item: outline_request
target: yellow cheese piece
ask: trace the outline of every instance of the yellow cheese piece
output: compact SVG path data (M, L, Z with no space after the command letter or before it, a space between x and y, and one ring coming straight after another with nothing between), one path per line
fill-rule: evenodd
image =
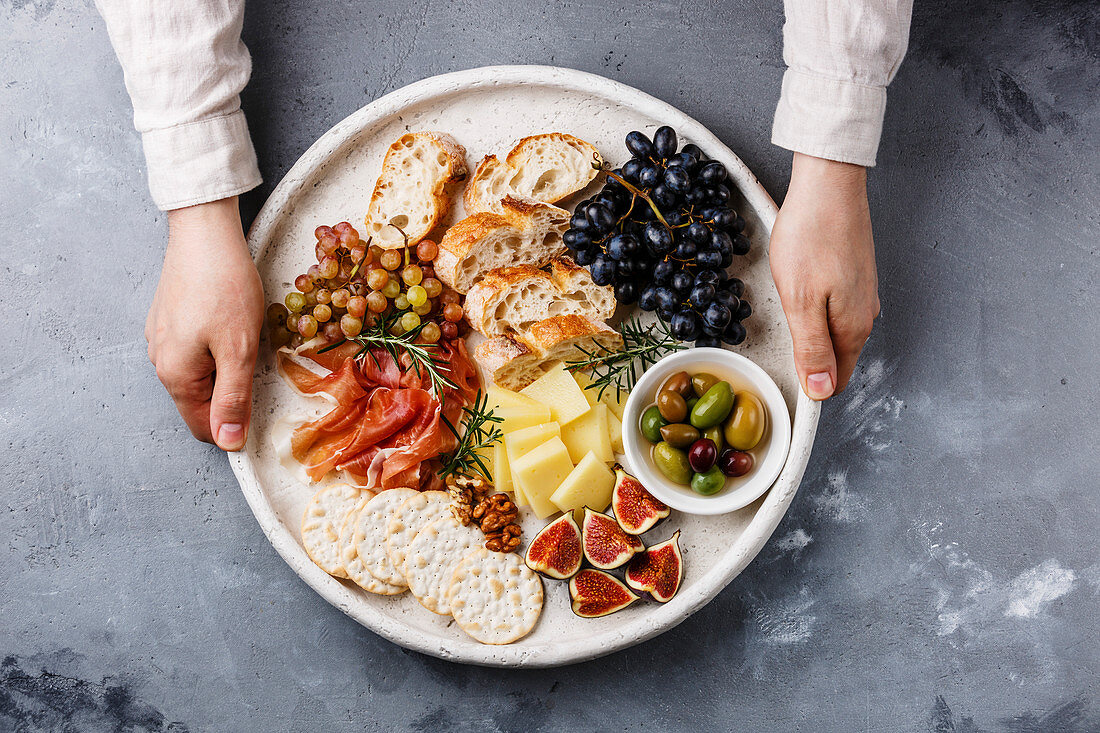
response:
M509 492L513 491L513 485L510 466L503 441L498 441L492 445L492 458L491 469L493 473L494 487L497 491ZM517 505L520 505L517 497Z
M604 391L600 401L607 405L621 423L626 402L629 395L626 391L620 394L618 390L614 385Z
M560 429L557 423L550 422L532 426L504 435L503 445L506 450L508 462L510 466L517 458L521 457L551 438L560 436ZM513 486L517 506L525 506L529 503L523 493L522 489L514 479L510 477L509 483Z
M591 451L601 460L608 463L615 461L611 444L608 417L610 413L606 405L601 403L584 415L561 428L561 438L568 450L572 460L577 463Z
M573 510L586 506L598 511L603 511L610 504L615 483L615 475L595 453L589 451L550 497L552 502L563 511Z
M582 390L573 377L559 361L544 375L523 389L520 394L534 399L550 408L552 419L563 426L590 411L591 407Z
M501 418L501 422L496 424L504 434L534 425L550 421L551 417L550 409L545 405L524 395L495 387L490 387L486 394L487 404L492 410L495 417Z
M557 507L549 498L574 469L568 451L560 438L554 437L512 462L513 479L531 506L537 517L546 518L559 511Z
M624 454L625 452L622 439L622 424L619 418L608 408L608 432L612 448L615 453Z
M579 370L571 373L585 396L590 406L595 406L598 402L598 389L586 389L592 383L590 378L587 373Z

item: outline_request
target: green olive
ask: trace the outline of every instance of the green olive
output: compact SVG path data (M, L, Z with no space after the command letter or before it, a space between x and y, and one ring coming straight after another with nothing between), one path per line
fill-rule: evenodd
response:
M720 381L715 375L708 373L697 373L691 377L692 388L694 393L697 397L702 397L712 386Z
M726 477L722 473L717 466L712 466L708 471L701 473L694 473L691 479L691 488L696 492L703 495L713 495L719 491L724 487Z
M668 378L661 389L676 392L686 398L692 394L692 378L687 371L681 371Z
M657 397L657 406L661 415L667 423L676 423L683 422L687 416L688 411L685 399L680 393L669 390L662 390Z
M653 443L657 443L662 440L660 430L666 423L655 404L645 410L640 420L640 431L646 439Z
M699 439L700 434L698 430L689 425L681 423L663 425L660 429L660 435L663 440L676 448L686 448Z
M692 410L699 400L699 398L694 396L690 396L685 401L690 415L690 410Z
M690 485L693 473L688 460L686 452L676 448L665 442L660 442L653 449L653 460L658 469L671 481L684 485Z
M747 451L756 447L763 437L767 421L767 414L763 404L757 396L748 391L740 391L735 394L734 407L724 425L724 436L729 446L737 450Z
M691 411L690 421L693 426L703 429L719 424L729 416L734 404L734 394L728 382L720 381L709 388Z
M714 442L718 452L721 453L725 446L725 442L723 434L723 430L721 425L715 425L702 431L702 437L706 438Z

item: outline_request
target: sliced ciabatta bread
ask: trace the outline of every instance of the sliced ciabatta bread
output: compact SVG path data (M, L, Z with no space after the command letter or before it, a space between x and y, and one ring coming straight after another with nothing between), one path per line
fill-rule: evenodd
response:
M479 213L465 218L447 230L439 245L439 253L434 263L438 278L457 292L466 293L485 272L499 267L524 264L540 267L566 251L561 237L569 226L569 212L551 205L508 197L503 202L503 214Z
M621 350L623 346L622 336L604 323L582 316L574 314L555 316L534 323L522 334L495 337L482 342L475 350L475 358L496 385L513 390L520 390L541 376L557 361L568 362L584 358L586 353L597 353L604 349Z
M598 150L590 144L574 136L562 133L548 133L523 138L502 161L492 154L481 161L465 190L464 201L468 213L489 212L502 214L502 201L508 197L527 198L546 203L555 203L583 188L595 178L601 161Z
M529 265L497 268L489 271L467 292L464 307L465 316L473 328L487 337L505 335L512 332L523 333L535 323L553 316L575 314L598 320L604 320L613 316L616 304L612 287L595 285L588 270L568 260L556 259L551 261L551 273Z
M406 133L388 148L368 209L364 239L369 235L372 244L385 248L404 247L407 235L409 245L414 245L429 234L447 213L454 193L452 184L464 180L467 174L464 148L450 135L437 132Z

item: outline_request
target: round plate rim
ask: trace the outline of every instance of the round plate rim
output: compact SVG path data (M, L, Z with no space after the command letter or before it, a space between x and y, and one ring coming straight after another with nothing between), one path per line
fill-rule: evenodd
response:
M277 515L263 491L247 448L228 457L246 499L267 539L295 573L331 604L377 634L405 648L452 661L493 667L553 667L593 659L638 644L676 626L712 599L750 563L771 536L794 497L809 460L821 406L798 391L791 446L786 465L740 538L714 566L667 604L650 606L649 611L597 639L586 637L584 645L557 642L531 646L487 646L468 639L440 645L384 611L384 607L357 605L355 593L314 565ZM272 192L250 227L248 242L254 258L261 257L273 236L283 211L318 165L368 124L435 97L496 86L532 84L601 96L663 120L724 162L769 236L778 208L747 166L705 126L671 105L630 86L590 73L553 66L520 65L482 67L434 76L400 88L360 108L326 132L295 163Z

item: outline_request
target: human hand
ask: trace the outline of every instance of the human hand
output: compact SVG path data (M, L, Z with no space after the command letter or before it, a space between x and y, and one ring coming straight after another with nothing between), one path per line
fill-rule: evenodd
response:
M216 443L221 449L235 452L244 446L250 418L252 379L263 316L263 294L261 282L245 242L236 197L168 212L169 238L159 283L144 327L149 358L192 434L199 440Z
M772 231L769 256L771 268L793 339L796 367L804 392L814 400L823 400L845 389L880 308L872 231L866 192L866 171L863 167L795 153L790 186Z

